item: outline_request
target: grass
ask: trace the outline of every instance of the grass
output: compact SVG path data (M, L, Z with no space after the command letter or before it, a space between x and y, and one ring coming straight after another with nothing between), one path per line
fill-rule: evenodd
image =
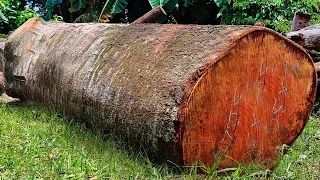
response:
M0 42L4 41L7 37L6 35L0 33Z
M152 164L146 156L140 152L136 152L124 142L102 134L90 132L82 125L71 121L50 110L33 106L23 106L19 107L4 107L0 108L0 179L110 179L211 179L216 178L217 170L215 167L202 168L208 173L200 176L196 174L198 167L196 165L187 171L186 169L179 170L171 168L166 165L160 165ZM320 179L320 120L312 116L304 131L292 148L287 149L287 154L282 156L278 166L272 174L270 171L262 171L255 167L245 167L239 166L233 173L228 176L221 176L220 179L254 179L258 177L269 177L275 179ZM217 171L222 173L229 169L225 169Z
M105 138L100 134L94 134L79 124L66 121L54 112L35 107L9 107L0 109L0 176L6 179L32 179L36 178L53 179L66 179L70 178L77 179L95 179L99 177L106 177L118 179L143 178L152 178L157 179L170 174L163 173L159 173L160 168L154 168L148 159L139 154L130 153L131 150L124 149L121 141L116 141L111 138Z
M277 177L288 179L320 179L320 119L315 117L310 117L309 121L302 134L291 148L287 149L287 154L283 155L280 161L272 176Z

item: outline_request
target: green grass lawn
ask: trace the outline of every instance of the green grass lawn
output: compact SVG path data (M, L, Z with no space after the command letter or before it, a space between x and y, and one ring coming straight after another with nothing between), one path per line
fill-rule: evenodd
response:
M200 176L196 175L196 167L189 170L174 168L163 165L152 164L144 154L133 150L123 142L114 138L89 131L84 126L61 117L55 112L42 108L31 106L22 106L20 107L4 107L0 108L0 179L34 179L38 178L43 179L196 179L194 178L206 179L217 178L215 169L208 172L209 174ZM227 176L219 177L222 179L253 179L264 175L268 173L270 178L281 179L320 179L320 120L316 118L311 117L304 131L292 148L288 149L286 153L281 159L277 168L271 173L267 171L260 171L256 168L244 168L240 166L234 173Z

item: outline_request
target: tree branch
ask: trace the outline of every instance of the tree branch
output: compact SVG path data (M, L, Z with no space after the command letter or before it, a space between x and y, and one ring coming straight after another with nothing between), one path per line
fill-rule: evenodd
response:
M157 6L133 22L131 24L148 23L154 23L161 17L163 17L167 15L165 11L161 6Z

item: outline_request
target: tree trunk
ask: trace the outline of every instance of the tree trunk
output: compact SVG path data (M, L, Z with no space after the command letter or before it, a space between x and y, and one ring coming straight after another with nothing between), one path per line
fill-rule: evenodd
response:
M315 68L316 72L320 72L320 62L316 62L318 63L315 63Z
M301 48L274 31L263 27L239 26L213 26L148 24L128 25L94 24L70 24L55 22L45 23L38 19L31 19L13 33L8 39L6 46L6 54L9 64L6 69L10 93L52 107L105 132L127 137L130 142L143 147L155 158L162 160L169 160L180 164L191 165L197 160L211 166L219 155L222 159L220 167L235 167L239 165L233 160L246 164L253 162L258 163L265 168L273 168L277 161L282 144L291 145L300 134L307 121L314 102L316 77L314 65L309 55Z
M287 37L292 40L299 44L305 48L309 49L313 49L319 51L320 51L320 24L316 24L318 25L309 26L305 28L298 31L291 32L287 33Z
M0 97L3 91L4 91L5 83L4 68L5 62L4 51L5 43L1 42L0 43Z
M148 12L144 15L139 18L130 24L148 23L156 23L159 18L165 18L167 14L166 13L162 7L161 6L157 6L159 7L154 8Z
M291 31L297 31L302 29L308 26L310 19L311 21L311 16L312 15L301 12L298 11L297 13L296 11L293 19L293 23L291 27Z

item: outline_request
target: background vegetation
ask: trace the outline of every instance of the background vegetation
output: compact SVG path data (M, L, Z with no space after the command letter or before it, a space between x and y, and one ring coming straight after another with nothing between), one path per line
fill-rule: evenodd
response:
M27 1L21 0L0 0L0 34L5 34L14 29L18 27L28 19L33 17L37 15L35 11L29 8L25 8L26 2Z
M156 6L161 5L167 13L167 18L159 21L161 23L198 24L252 24L257 21L264 22L268 27L280 32L285 32L289 31L294 13L296 11L300 11L311 14L313 18L312 23L320 22L320 16L318 4L318 0L221 0L0 0L0 33L7 33L16 28L29 18L38 15L48 20L53 19L62 19L67 22L99 22L126 23L132 22Z
M305 13L311 14L313 19L312 23L320 23L320 15L319 11L318 0L254 0L238 0L234 1L226 0L216 0L217 4L221 7L221 9L218 15L222 17L222 24L252 24L257 21L264 22L266 26L273 29L277 31L288 32L291 26L293 17L296 11L301 11Z

